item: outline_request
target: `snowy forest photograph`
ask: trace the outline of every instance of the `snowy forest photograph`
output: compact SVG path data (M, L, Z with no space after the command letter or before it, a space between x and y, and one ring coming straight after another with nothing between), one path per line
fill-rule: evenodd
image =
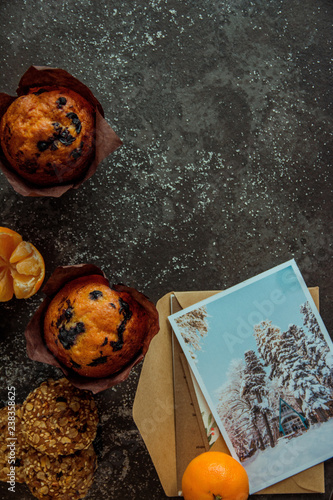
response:
M171 324L182 346L184 352L231 453L242 463L248 472L252 493L327 459L333 455L333 355L332 342L294 260L245 282L170 317Z

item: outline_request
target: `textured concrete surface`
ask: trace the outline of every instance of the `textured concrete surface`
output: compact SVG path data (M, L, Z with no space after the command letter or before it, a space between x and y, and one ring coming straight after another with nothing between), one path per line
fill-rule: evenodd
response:
M65 0L0 0L1 91L14 95L20 77L31 64L64 68L89 86L103 105L107 120L125 144L102 163L94 176L78 190L68 192L59 199L44 198L32 199L16 194L0 171L0 225L11 227L33 242L45 257L47 278L56 266L88 262L101 266L112 283L121 282L139 289L155 301L171 290L223 289L294 257L309 287L319 285L322 316L329 331L333 332L332 301L332 79L331 69L333 4L328 0L229 0L132 0ZM100 464L94 485L87 498L153 500L166 499L147 451L132 420L131 409L140 370L139 365L126 383L97 396L101 417L98 445ZM6 400L6 385L16 385L18 402L48 376L59 372L26 358L23 329L44 296L40 293L29 300L0 304L1 404ZM332 460L326 464L326 495L305 495L306 500L328 499L333 488ZM15 496L0 483L0 499L32 499L25 486L18 485Z

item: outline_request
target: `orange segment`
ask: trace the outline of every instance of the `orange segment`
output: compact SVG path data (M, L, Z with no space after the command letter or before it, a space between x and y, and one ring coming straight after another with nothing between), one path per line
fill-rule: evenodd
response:
M22 241L17 247L11 256L10 260L10 264L16 264L16 269L19 274L38 276L44 268L44 264L43 259L41 255L38 251L32 244L28 242Z
M12 253L9 260L10 260L11 265L12 264L16 263L23 259L27 258L29 256L33 253L33 249L31 244L27 242L23 241L22 241L16 246L15 250Z
M13 283L14 293L17 299L22 299L22 298L26 299L32 296L38 291L39 287L40 286L36 287L36 280L34 276L25 276L13 271L12 273L13 279Z
M9 260L12 253L20 242L22 241L22 237L17 233L16 234L13 230L12 234L6 232L2 232L1 230L7 228L0 228L0 252L0 256L7 261Z
M15 293L16 298L29 298L38 291L44 279L45 273L45 267L44 260L41 254L31 243L23 241L21 236L17 233L7 228L0 227L0 302L9 301Z
M3 267L0 271L0 301L4 302L10 300L13 296L14 291L13 286L13 281L12 279L10 270Z

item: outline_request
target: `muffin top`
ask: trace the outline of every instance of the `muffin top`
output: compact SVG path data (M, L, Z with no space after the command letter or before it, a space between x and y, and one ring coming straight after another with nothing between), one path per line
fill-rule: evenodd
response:
M99 275L90 275L73 280L64 286L53 299L48 307L44 321L44 337L47 347L62 364L80 374L87 377L104 377L117 372L126 366L141 350L147 330L147 312L129 293L116 291L110 288L106 279Z
M0 139L3 152L11 167L24 179L36 185L43 186L50 186L68 183L82 177L93 156L94 150L95 121L93 108L83 97L72 90L67 88L39 87L31 88L28 94L19 97L9 106L0 123Z

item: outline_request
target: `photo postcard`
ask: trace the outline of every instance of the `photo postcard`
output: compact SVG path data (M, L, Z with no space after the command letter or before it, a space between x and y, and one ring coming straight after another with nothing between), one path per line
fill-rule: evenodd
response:
M272 269L170 316L169 320L202 392L231 453L246 468L250 483L250 493L254 493L332 457L333 453L333 344L298 268L293 259Z

